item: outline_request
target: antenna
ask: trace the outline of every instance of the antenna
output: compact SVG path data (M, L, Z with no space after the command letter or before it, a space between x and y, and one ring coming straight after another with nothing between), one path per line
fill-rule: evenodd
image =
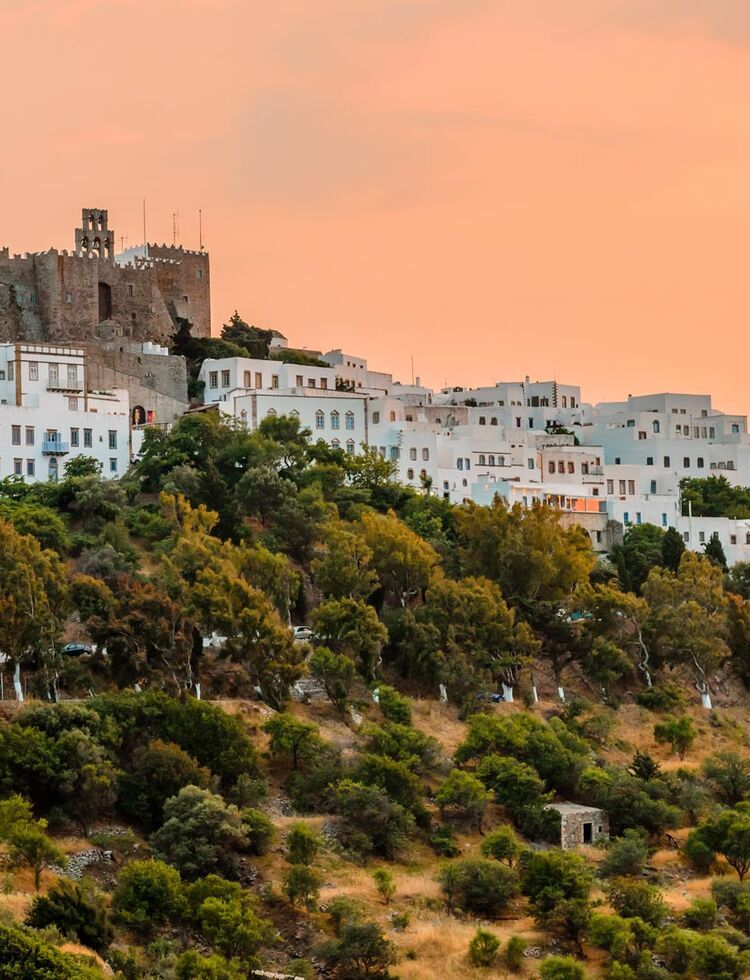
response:
M143 243L146 248L146 255L147 253L147 241L146 218L146 200L144 196L143 201Z
M414 385L414 358L412 353L411 358L411 383L413 387Z
M200 251L203 251L203 247L202 222L202 209L198 209L199 225L199 245Z

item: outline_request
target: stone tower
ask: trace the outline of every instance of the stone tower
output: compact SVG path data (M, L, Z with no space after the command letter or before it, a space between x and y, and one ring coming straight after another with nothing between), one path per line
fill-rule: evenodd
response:
M82 213L82 227L75 230L75 251L79 256L88 257L98 257L101 261L114 262L115 246L115 238L114 231L108 228L108 214L107 210L95 208L83 208Z

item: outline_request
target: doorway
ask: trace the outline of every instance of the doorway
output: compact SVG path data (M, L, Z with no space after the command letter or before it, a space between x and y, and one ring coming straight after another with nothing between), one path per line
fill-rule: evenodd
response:
M593 837L593 824L589 822L590 823L583 823L583 844L591 844Z
M112 314L112 295L110 285L104 282L99 282L98 287L98 308L99 324L110 319Z

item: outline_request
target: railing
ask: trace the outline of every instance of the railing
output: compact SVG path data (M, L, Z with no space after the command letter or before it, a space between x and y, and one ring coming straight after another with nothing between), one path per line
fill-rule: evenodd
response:
M44 439L42 442L42 453L46 455L63 455L69 453L69 444L57 439Z

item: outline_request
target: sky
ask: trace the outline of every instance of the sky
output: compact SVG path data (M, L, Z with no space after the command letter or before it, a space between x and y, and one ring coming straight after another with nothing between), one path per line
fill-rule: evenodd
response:
M325 350L338 346L407 381L413 369L426 385L479 385L529 376L581 384L585 401L652 391L708 391L722 410L750 413L748 374L750 189L750 5L747 0L110 0L0 0L0 62L4 92L0 146L0 243L15 252L71 246L82 206L107 207L119 242L142 241L142 199L146 198L149 240L172 242L174 211L179 213L179 242L197 248L199 208L211 261L214 333L236 308L249 323L282 331L293 345Z

